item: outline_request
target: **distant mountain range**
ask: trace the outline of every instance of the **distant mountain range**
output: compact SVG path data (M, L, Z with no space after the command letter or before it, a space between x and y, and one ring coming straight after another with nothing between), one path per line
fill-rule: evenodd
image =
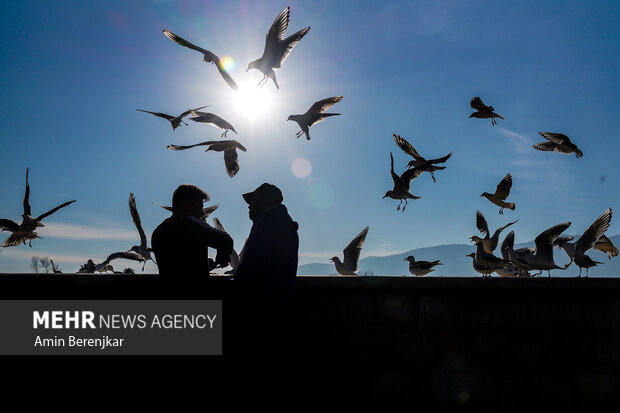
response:
M414 277L408 270L408 263L402 259L412 254L417 260L433 261L439 259L443 265L437 266L435 270L426 276L461 276L466 277L481 276L473 270L471 258L465 255L475 251L475 246L471 244L452 244L421 248L398 254L380 257L370 256L360 260L358 274L363 275L388 276L395 276L404 275ZM605 263L593 268L589 271L590 276L609 277L620 276L620 255L609 260L606 254L596 250L590 250L587 254L596 261ZM333 275L337 274L333 263L312 263L298 266L297 275ZM574 263L566 270L551 270L551 276L577 276L580 270ZM556 248L554 254L556 264L561 265L567 264L569 260L566 254L563 250ZM620 235L609 237L615 246L620 246ZM534 247L534 241L519 244L514 248L529 247ZM502 256L499 247L505 234L501 233L499 246L495 251L495 255ZM582 276L586 274L584 269ZM494 272L492 276L498 276Z

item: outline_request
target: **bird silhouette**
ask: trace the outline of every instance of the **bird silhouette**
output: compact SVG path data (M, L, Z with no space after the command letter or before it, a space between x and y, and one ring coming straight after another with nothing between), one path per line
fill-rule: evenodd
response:
M611 241L607 236L603 235L596 242L592 248L598 250L607 254L609 259L618 255L619 251L617 247L615 247Z
M408 163L409 168L413 167L423 172L429 172L434 182L436 182L434 175L434 171L445 169L445 166L436 166L436 164L446 162L451 156L451 152L445 156L440 158L428 160L421 156L413 146L406 140L399 135L393 134L396 143L403 151L415 159Z
M342 263L339 258L335 256L330 259L331 262L334 262L337 272L342 275L357 275L359 257L367 235L369 228L368 226L360 232L347 246L343 251L344 260Z
M413 275L418 276L423 276L435 270L436 269L432 268L438 265L442 265L439 260L431 261L416 261L414 256L410 255L402 260L410 262L408 266L409 270Z
M276 18L272 24L266 36L265 48L263 54L260 58L249 63L246 72L251 69L258 69L263 73L263 77L257 85L262 86L271 78L278 90L279 88L274 70L281 69L282 65L292 50L307 33L310 29L309 26L284 39L284 36L288 27L290 16L290 7L286 7Z
M307 140L310 140L309 128L314 125L321 122L328 117L333 116L342 115L339 113L324 113L324 111L342 100L343 96L336 96L334 97L330 97L316 102L303 114L290 115L287 119L297 122L301 130L295 134L298 139L302 134L306 135Z
M225 131L220 135L224 138L229 130L230 130L237 134L237 133L231 124L222 118L212 113L195 111L191 111L192 116L191 121L209 124Z
M507 173L497 186L494 195L487 192L482 192L481 197L487 198L491 202L496 205L500 207L499 214L503 214L504 207L515 211L515 204L511 203L505 202L506 198L509 196L512 185L512 175Z
M138 231L140 238L140 244L132 246L128 252L131 251L136 253L144 259L143 264L142 271L144 271L145 263L149 260L153 261L151 254L153 250L147 246L147 239L145 233L141 224L141 220L137 209L135 197L134 197L133 193L130 193L129 198L129 208L132 220Z
M219 141L208 141L188 146L174 145L168 145L167 148L171 150L184 150L199 146L209 146L205 152L209 151L224 152L224 156L225 166L228 174L231 178L240 170L238 156L236 149L239 149L245 152L248 150L236 140L221 140Z
M29 169L27 169L26 176L26 185L25 194L23 200L23 208L22 221L19 225L14 221L7 219L0 219L0 230L13 233L4 240L1 246L6 247L16 246L28 242L30 247L32 239L40 238L35 230L40 227L45 227L41 221L46 217L54 213L60 209L76 201L74 200L63 203L39 216L35 218L31 216L31 208L29 201L30 188L28 179Z
M476 226L478 229L485 237L481 238L475 235L470 237L471 241L475 243L481 242L485 250L488 254L492 254L498 245L500 233L506 228L519 221L516 220L505 225L499 228L494 232L493 236L490 236L490 233L487 222L483 214L477 209L476 216Z
M494 110L493 106L486 106L480 97L473 97L470 102L471 107L477 111L472 113L469 118L475 117L473 118L480 118L484 119L491 118L492 124L493 126L497 124L495 118L505 119L499 114L495 113L494 114Z
M576 158L579 158L583 156L583 152L565 135L560 133L544 132L539 132L540 135L548 141L537 143L533 145L534 148L543 151L552 151L559 152L564 154L568 154L575 153Z
M411 181L423 172L415 168L408 169L399 176L394 171L394 162L392 153L390 151L391 163L391 174L394 185L392 190L386 192L382 199L388 197L396 200L400 200L397 210L399 210L403 200L406 202L402 210L404 211L407 205L408 199L420 199L421 197L409 193Z
M174 116L159 112L154 112L142 109L136 109L137 111L141 111L147 113L163 118L169 121L172 125L173 131L182 124L188 125L182 119L188 115L193 111L196 111L204 108L208 106L203 106L195 109L189 109L177 116Z
M227 84L234 90L238 90L238 87L235 81L225 69L219 57L210 51L195 45L181 37L175 34L168 29L163 30L163 34L171 40L180 45L197 51L203 54L205 62L210 62L215 64L220 74Z

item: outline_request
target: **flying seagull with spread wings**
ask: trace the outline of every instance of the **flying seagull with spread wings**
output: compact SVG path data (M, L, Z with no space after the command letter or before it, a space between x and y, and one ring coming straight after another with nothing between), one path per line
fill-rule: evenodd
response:
M407 205L408 199L420 199L421 197L410 194L410 185L412 180L420 175L423 172L415 168L408 169L399 176L394 171L394 160L391 152L390 151L391 163L391 174L394 184L393 189L386 192L382 199L388 197L396 200L400 200L397 210L399 210L403 200L405 201L402 211L404 212Z
M187 127L187 123L183 122L183 118L188 115L193 111L196 111L204 108L208 106L204 106L194 109L189 109L177 116L174 116L159 112L154 112L142 109L136 109L137 111L141 111L147 113L163 118L169 121L172 125L173 131L182 124L185 124Z
M194 110L191 113L193 117L189 119L195 122L205 123L216 127L220 129L225 130L220 137L226 137L227 132L230 130L237 134L233 126L228 122L222 118L212 113L205 112L201 112Z
M446 162L451 157L452 153L450 152L445 156L440 158L428 160L421 156L413 146L406 140L399 135L393 134L394 139L398 146L407 154L415 158L407 164L409 168L416 168L422 172L429 172L434 182L436 182L434 175L434 171L445 169L445 166L436 166L436 164Z
M40 227L45 227L41 221L46 217L54 213L60 209L76 201L74 200L66 202L42 214L35 218L31 216L31 208L29 201L30 188L28 179L29 169L27 169L26 176L26 187L23 202L23 208L22 221L20 225L14 221L7 219L0 219L0 231L8 231L12 233L9 237L5 239L1 246L6 247L16 246L28 242L31 248L31 241L39 237L35 230Z
M568 154L575 153L576 158L579 158L583 156L583 152L565 135L560 133L544 132L539 132L540 135L548 141L537 143L533 145L534 148L543 151L552 151L559 152L564 154Z
M490 236L490 233L487 222L485 218L481 212L477 209L476 216L476 226L478 229L485 237L481 238L475 235L470 237L471 241L475 243L481 242L485 251L491 255L498 245L500 233L506 228L519 221L517 220L509 223L499 228L494 232L493 236Z
M471 107L477 111L472 113L468 118L479 118L486 119L491 118L492 124L493 126L497 124L495 118L505 119L501 115L494 112L493 106L486 106L480 97L473 97L470 102Z
M335 256L330 259L331 262L334 262L337 272L342 275L357 275L359 257L367 235L369 228L368 226L360 232L348 245L343 251L344 258L344 262L341 262L339 258Z
M287 7L278 15L272 24L266 36L265 48L262 57L249 63L246 72L251 69L258 69L263 73L263 77L258 85L263 86L271 77L277 89L279 89L274 70L281 69L282 65L292 50L306 34L310 30L309 26L284 39L284 36L288 27L290 16L290 7Z
M307 140L310 140L309 128L314 125L321 122L328 117L333 116L342 115L339 113L324 113L324 111L342 100L343 96L336 96L334 97L330 97L316 102L303 114L290 115L287 120L291 120L297 122L301 130L296 133L296 137L299 138L302 134L306 135Z
M220 74L227 84L234 90L238 90L238 87L235 81L225 69L219 57L210 51L195 45L181 37L175 34L168 29L163 30L163 34L171 40L180 45L197 51L203 54L205 62L210 62L215 64Z
M231 178L240 170L238 156L236 149L239 149L245 152L248 150L236 140L221 140L219 141L208 141L192 145L185 146L177 145L168 145L167 148L171 150L184 150L199 146L208 146L205 152L209 151L224 152L224 156L225 166L228 174Z
M516 208L515 203L511 203L505 202L506 198L509 196L512 185L512 175L507 173L497 186L494 195L487 192L482 192L481 197L487 198L491 202L496 205L500 207L499 214L503 214L504 207L513 210Z

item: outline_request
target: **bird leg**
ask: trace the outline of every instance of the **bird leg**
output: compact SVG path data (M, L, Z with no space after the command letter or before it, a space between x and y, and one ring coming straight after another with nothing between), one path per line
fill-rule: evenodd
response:
M503 211L504 209L502 206L499 211L499 214L502 215L503 215Z
M432 171L430 171L430 174L434 182L436 183L436 180Z
M303 134L303 130L300 130L300 131L296 133L296 138L298 138Z
M582 268L580 266L580 269L578 277L581 277Z
M229 130L225 130L224 133L222 133L221 137L226 137L226 135L228 131Z
M397 208L397 211L400 210L400 206L401 206L403 200L401 199Z
M402 211L404 212L407 205L408 201L409 200L405 199L405 205L403 207Z

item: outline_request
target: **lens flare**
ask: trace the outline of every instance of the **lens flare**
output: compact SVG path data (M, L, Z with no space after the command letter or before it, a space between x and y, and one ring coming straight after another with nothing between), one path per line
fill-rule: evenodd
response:
M311 185L308 190L308 198L311 204L317 209L323 210L331 208L333 206L335 199L335 195L334 191L330 185L324 183L316 182Z
M301 157L296 159L292 163L291 168L292 172L296 177L301 178L305 178L309 176L312 170L310 162L306 159Z
M251 120L254 120L266 113L270 107L272 102L272 97L267 88L260 88L255 85L246 83L239 85L239 90L233 93L233 103L239 112Z
M220 60L224 69L228 72L232 72L235 68L236 64L233 58L229 56L225 56L220 59Z

